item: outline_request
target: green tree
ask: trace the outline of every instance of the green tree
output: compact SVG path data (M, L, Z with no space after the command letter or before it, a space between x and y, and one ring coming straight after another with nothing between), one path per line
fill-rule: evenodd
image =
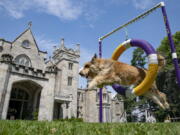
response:
M180 89L178 85L176 80L176 76L172 59L170 48L169 41L167 37L166 37L161 41L161 45L157 49L158 52L164 56L165 56L166 60L166 64L164 68L163 67L162 72L159 73L157 77L157 85L160 91L162 91L165 93L166 93L168 101L170 104L170 112L166 112L156 108L155 113L159 121L163 121L163 120L167 114L170 114L171 117L180 117L180 109L179 111L180 105ZM174 43L176 48L176 51L179 58L180 58L180 31L177 31L173 36Z
M170 70L174 68L173 65L171 53L170 48L169 41L167 37L165 37L161 42L160 46L157 48L157 51L164 56L165 56L166 60L166 64L164 70L165 71L166 71ZM176 49L177 55L180 56L180 31L178 31L173 35L173 39Z
M154 111L156 116L159 121L164 121L164 120L167 115L169 115L174 118L175 117L180 117L180 109L179 111L180 105L180 93L179 89L180 89L176 81L175 82L176 78L175 71L171 69L171 70L160 72L157 77L156 82L159 90L165 93L166 93L167 99L170 105L170 111L167 111L163 110L157 106L152 104L150 104L154 107Z
M131 65L142 68L144 68L144 67L146 63L146 57L144 51L140 48L136 48L133 52L133 56L131 61Z

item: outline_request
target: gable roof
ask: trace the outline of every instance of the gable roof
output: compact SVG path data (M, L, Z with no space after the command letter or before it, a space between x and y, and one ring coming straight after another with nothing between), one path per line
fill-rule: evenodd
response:
M12 44L17 40L24 34L29 30L33 38L35 44L38 50L38 52L45 53L47 54L47 51L41 51L38 46L33 34L31 30L31 28L26 29L24 32L23 32L16 38L14 40L12 43Z
M11 42L6 40L2 38L0 38L0 41L6 42L11 44Z

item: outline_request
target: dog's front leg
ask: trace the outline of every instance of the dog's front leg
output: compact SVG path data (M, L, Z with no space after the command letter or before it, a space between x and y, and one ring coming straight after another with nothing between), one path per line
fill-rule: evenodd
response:
M92 89L96 87L97 87L97 79L95 77L88 85L88 89Z
M107 75L105 76L99 76L95 77L90 83L89 82L88 89L91 89L97 87L101 88L105 85L112 84L111 76Z

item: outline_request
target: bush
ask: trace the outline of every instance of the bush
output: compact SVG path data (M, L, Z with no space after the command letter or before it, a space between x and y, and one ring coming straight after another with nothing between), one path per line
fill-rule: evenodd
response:
M36 112L33 112L33 120L38 120L38 111L34 111Z

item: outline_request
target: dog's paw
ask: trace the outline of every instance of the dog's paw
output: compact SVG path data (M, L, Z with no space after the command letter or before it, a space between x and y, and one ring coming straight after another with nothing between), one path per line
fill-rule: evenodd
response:
M94 89L96 87L94 86L89 85L88 88L89 89Z
M88 86L88 89L92 89L96 88L96 83L94 82L90 82Z

